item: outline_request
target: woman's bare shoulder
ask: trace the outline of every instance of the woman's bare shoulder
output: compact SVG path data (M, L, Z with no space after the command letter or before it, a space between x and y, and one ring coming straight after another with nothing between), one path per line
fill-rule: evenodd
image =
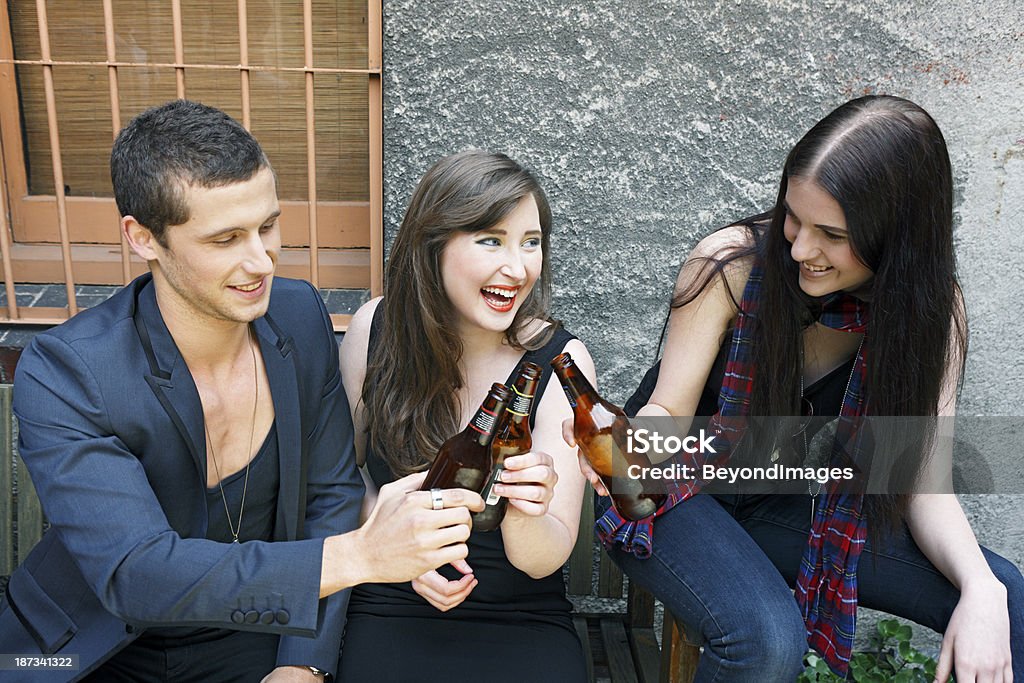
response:
M348 325L341 343L340 352L343 379L348 380L358 377L360 386L362 376L365 372L366 359L368 350L370 329L375 311L382 301L382 297L377 297L362 305L353 316Z
M720 259L727 258L731 253L753 247L753 237L749 228L742 224L735 224L715 231L701 239L691 252L690 257Z
M749 277L755 257L748 253L755 244L750 228L740 223L716 231L705 237L694 247L680 271L676 286L676 293L690 291L695 281L701 282L709 272L708 268L714 268L723 263L721 270L728 292L722 285L722 279L717 277L707 282L707 286L734 301L738 301Z

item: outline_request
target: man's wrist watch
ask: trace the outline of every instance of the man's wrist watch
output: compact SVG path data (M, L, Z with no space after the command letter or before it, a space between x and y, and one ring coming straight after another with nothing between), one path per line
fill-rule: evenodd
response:
M330 679L330 675L328 672L324 671L312 666L305 667L312 673L316 676L321 677L323 681L327 681Z

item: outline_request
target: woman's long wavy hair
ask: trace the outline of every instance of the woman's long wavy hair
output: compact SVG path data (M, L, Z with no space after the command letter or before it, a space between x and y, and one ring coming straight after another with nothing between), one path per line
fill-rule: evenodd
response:
M812 322L815 303L798 285L798 267L784 234L785 202L790 177L814 182L837 202L844 212L853 254L874 273L863 295L871 304L865 343L867 362L867 415L935 418L947 367L952 363L963 369L967 347L967 324L957 277L953 241L953 188L950 162L943 135L930 115L914 103L892 96L867 96L847 102L820 121L793 147L786 160L775 205L771 211L742 221L752 236L751 248L734 250L713 259L701 282L678 295L672 306L684 305L734 258L755 255L764 260L764 281L752 358L760 376L771 381L754 381L750 413L755 416L788 416L800 414L803 330ZM896 449L906 470L895 473L903 491L887 495L868 496L866 502L873 537L895 528L907 506L906 485L916 478L931 446L931 420L914 420L905 431L887 429L885 435L875 434L875 449Z
M542 234L542 263L540 276L505 333L506 343L525 350L542 347L550 338L556 324L549 325L541 332L524 339L527 324L536 320L555 322L550 316L550 285L549 242L552 220L549 203L534 175L506 155L470 149L444 158L429 169L416 187L392 249L384 274L383 325L370 352L362 391L369 444L398 477L428 467L443 441L457 431L461 410L456 393L465 383L459 364L462 354L462 342L456 330L454 310L442 284L441 255L451 237L458 232L474 233L494 226L510 214L524 197L532 196L537 204Z

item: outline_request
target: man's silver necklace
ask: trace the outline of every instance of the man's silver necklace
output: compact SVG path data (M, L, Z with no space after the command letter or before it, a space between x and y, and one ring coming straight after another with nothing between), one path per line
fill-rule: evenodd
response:
M208 421L204 418L204 428L209 445L209 451L218 480L218 485L225 511L229 530L233 538L233 543L239 543L239 536L241 528L252 456L252 449L259 394L258 368L252 330L251 326L248 331L248 336L253 365L254 393L253 409L250 429L249 444L247 452L248 459L246 464L241 502L237 525L233 525L226 496L215 453L212 439L208 427Z

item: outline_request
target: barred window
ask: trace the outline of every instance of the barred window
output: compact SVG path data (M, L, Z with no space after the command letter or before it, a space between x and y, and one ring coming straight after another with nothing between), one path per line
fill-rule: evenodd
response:
M69 301L65 316L75 314L74 284L123 284L146 268L122 246L109 176L109 147L119 126L144 109L176 97L186 97L223 109L251 130L263 146L279 177L284 247L279 273L305 278L324 288L356 287L379 291L381 265L381 195L380 0L243 0L219 2L192 0L107 0L84 3L73 0L0 0L0 135L6 204L0 227L5 282L66 282ZM23 317L11 310L9 290L8 320Z

